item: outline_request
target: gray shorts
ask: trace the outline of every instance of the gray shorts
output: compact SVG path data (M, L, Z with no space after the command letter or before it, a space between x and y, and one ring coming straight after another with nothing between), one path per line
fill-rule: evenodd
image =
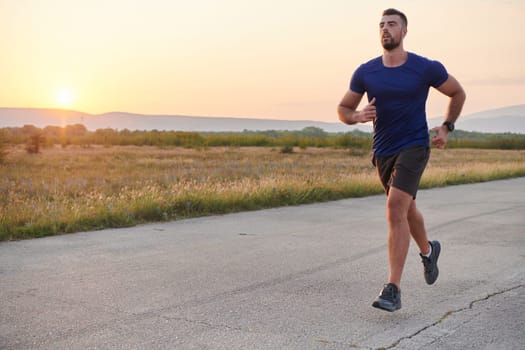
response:
M384 188L386 193L388 194L390 187L394 187L413 196L415 200L421 178L430 156L430 148L422 146L414 146L403 150L399 153L391 156L374 158L373 163L377 170L378 175Z

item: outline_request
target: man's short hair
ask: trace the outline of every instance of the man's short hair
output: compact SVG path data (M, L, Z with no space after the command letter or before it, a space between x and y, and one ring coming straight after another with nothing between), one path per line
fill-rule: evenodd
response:
M408 24L407 18L405 14L398 10L393 8L389 8L389 9L384 10L382 15L385 16L393 15L397 15L400 16L400 17L404 23L403 23L406 28Z

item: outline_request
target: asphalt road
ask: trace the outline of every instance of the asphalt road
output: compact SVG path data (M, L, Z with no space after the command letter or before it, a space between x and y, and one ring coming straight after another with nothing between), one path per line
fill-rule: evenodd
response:
M425 284L420 259L412 242L402 282L402 309L393 314L375 309L370 306L386 279L387 268L384 196L379 196L147 225L125 229L107 230L24 241L0 243L0 349L323 349L525 349L525 178L420 191L417 203L424 214L430 238L441 240L440 277L432 287Z

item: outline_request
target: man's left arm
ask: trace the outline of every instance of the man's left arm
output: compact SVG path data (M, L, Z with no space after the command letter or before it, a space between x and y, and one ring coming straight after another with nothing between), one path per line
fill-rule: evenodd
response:
M449 75L447 80L436 89L450 98L449 104L445 116L445 122L455 123L460 114L466 98L465 92L457 80L451 75ZM444 148L447 142L448 134L449 131L446 125L442 125L431 130L437 133L432 139L432 143L439 148Z

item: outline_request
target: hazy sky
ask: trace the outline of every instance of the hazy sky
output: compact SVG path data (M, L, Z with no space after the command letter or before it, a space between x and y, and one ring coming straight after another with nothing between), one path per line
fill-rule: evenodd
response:
M2 50L0 57L0 107L65 107L93 114L116 111L150 114L172 114L336 121L336 106L347 89L350 77L358 65L382 53L379 41L378 26L382 9L396 7L408 15L408 32L405 42L405 49L442 62L463 85L468 95L464 110L465 114L483 110L525 103L525 45L523 21L525 17L525 0L353 1L349 0L96 0L0 0L0 42ZM427 107L429 117L443 115L447 99L432 91Z

